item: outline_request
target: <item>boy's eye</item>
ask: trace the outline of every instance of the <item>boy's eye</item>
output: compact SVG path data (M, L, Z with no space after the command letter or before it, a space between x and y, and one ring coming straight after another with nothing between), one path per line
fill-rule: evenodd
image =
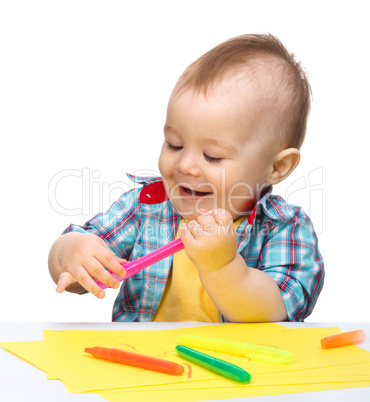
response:
M204 153L204 157L208 162L213 163L220 163L223 159L224 158L220 158L212 157ZM179 151L183 149L183 147L181 146L177 146L170 144L172 143L166 142L168 149L172 151Z
M204 154L204 157L208 162L213 163L220 163L223 159L224 158L219 158L211 157L206 154Z
M178 151L182 149L184 147L180 146L175 146L171 144L168 142L167 141L167 146L170 150L174 151Z

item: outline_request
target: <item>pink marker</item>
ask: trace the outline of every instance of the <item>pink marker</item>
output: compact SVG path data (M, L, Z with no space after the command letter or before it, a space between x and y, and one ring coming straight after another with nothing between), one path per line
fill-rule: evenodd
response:
M126 271L126 275L122 278L118 276L114 273L109 270L108 271L111 275L119 281L126 279L134 275L143 269L173 254L185 248L180 237L166 245L136 260L128 262L122 265ZM97 284L103 289L108 288L108 286L95 279L94 279Z

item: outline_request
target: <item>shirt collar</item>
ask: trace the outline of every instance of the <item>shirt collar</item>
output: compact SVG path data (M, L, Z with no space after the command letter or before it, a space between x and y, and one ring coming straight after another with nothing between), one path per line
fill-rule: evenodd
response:
M272 195L272 187L271 185L264 195L256 204L253 210L255 214L259 214L263 211L268 217L274 220L287 220L291 219L294 215L294 211L292 207L285 202L281 197Z
M159 176L139 176L128 173L126 173L127 177L132 181L135 183L140 184L148 184L160 181L163 179Z

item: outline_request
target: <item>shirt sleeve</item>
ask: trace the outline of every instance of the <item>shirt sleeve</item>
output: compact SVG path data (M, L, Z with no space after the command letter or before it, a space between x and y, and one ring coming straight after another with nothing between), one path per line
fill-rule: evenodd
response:
M122 195L107 211L98 214L81 226L72 224L63 232L63 234L71 232L90 233L98 236L103 239L114 252L118 256L122 258L128 259L138 236L140 224L140 218L139 197L140 189L134 189Z
M275 225L268 237L265 246L261 251L259 268L273 278L279 286L287 312L289 321L302 321L311 314L323 286L324 278L324 264L323 259L318 248L318 240L311 221L307 215L300 209L299 212L292 220L275 221Z

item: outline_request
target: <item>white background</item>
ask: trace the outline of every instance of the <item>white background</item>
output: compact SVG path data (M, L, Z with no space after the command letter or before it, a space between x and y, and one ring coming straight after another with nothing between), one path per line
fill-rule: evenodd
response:
M0 321L109 321L116 290L108 290L106 298L100 301L89 295L57 294L47 268L48 252L52 243L70 222L81 224L94 214L108 207L129 184L124 172L156 171L168 98L174 84L186 66L212 47L229 38L244 33L273 33L296 55L308 72L314 99L301 165L275 192L287 198L289 202L302 205L310 213L318 234L321 250L326 262L326 283L314 311L307 321L369 321L369 283L368 187L365 181L369 156L368 152L370 79L368 14L365 1L173 1L13 1L0 1L0 30L1 238Z

